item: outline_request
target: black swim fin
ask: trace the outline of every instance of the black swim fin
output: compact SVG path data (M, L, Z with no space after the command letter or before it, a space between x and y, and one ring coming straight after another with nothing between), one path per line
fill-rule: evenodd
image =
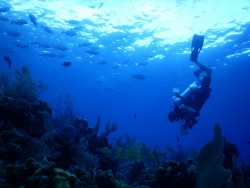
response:
M190 60L193 62L197 62L198 56L203 46L204 41L204 37L205 36L201 35L194 34L194 35L192 39L191 50Z

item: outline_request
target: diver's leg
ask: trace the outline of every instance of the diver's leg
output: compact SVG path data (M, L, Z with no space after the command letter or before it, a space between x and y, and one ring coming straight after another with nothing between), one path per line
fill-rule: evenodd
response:
M191 53L190 57L190 61L195 62L199 61L197 60L198 58L198 51L194 49Z
M199 79L200 74L204 71L203 70L199 68L198 70L194 71L194 75Z
M211 77L212 71L213 70L202 63L197 61L197 62L194 63L198 65L197 66L201 69L196 70L200 72L198 72L199 74L203 71L206 72L207 76Z

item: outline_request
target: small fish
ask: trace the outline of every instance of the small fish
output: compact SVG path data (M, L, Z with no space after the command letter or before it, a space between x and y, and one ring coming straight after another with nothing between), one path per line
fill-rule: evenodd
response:
M98 62L98 64L103 65L104 65L108 63L104 60L102 60Z
M9 6L8 6L3 6L5 7L0 7L0 12L6 12L11 9L10 8Z
M47 48L51 48L52 46L46 43L39 43L39 47Z
M12 62L9 56L3 56L4 61L7 62L7 63L9 67L10 69L12 65Z
M65 51L69 50L67 46L61 45L53 45L54 48L60 51Z
M143 75L141 74L132 74L132 78L139 80L143 80L147 78Z
M8 31L7 30L7 34L12 37L18 37L22 35L18 32L13 30L12 30Z
M29 48L29 45L27 43L19 41L20 40L15 41L14 43L17 47L25 49L23 48Z
M19 19L13 20L12 19L11 24L20 25L24 25L29 23L25 20L21 18Z
M46 26L41 26L44 30L45 31L48 33L52 34L53 33L54 33L52 29L50 27Z
M80 24L80 21L76 20L65 20L65 22L70 24L71 25L75 25Z
M98 6L92 5L88 7L94 9L96 8L99 9L105 4L103 2Z
M101 9L99 8L103 7L104 3L103 2L99 5L98 9Z
M65 62L61 64L63 65L61 66L68 67L72 65L72 63L70 62Z
M111 69L115 69L113 70L120 68L122 66L118 64L114 64L111 68Z
M37 27L38 23L37 24L37 19L33 14L29 14L30 21L32 22L35 27Z
M2 15L0 15L0 21L10 21L10 19Z
M90 48L84 51L92 55L98 55L99 53L99 51L95 48Z
M72 36L76 36L77 34L77 32L71 29L72 30L68 30L61 32L64 33L65 35Z
M80 31L86 28L82 25L77 25L72 29L76 31Z
M87 41L85 42L84 42L80 44L79 43L79 47L87 47L92 45L93 44Z
M245 141L249 144L250 144L250 140Z
M52 58L57 57L57 55L53 53L46 51L42 51L39 55L43 57L51 57Z
M134 115L134 119L138 118L137 117L136 112Z

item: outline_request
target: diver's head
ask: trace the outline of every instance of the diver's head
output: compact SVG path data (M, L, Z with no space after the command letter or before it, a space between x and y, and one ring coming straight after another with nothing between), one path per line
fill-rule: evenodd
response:
M175 111L171 111L170 113L169 111L168 118L170 122L177 121L178 119L177 113Z

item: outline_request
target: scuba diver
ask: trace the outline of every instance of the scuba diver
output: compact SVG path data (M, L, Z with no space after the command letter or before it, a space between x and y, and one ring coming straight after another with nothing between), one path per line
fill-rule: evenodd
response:
M197 118L199 114L202 107L210 95L211 90L210 86L211 80L212 69L198 61L198 56L202 48L204 40L204 36L200 36L195 34L193 37L192 42L190 60L196 64L200 68L193 73L198 79L198 81L194 81L182 94L178 94L178 90L174 89L174 93L172 111L168 113L168 118L170 122L177 121L181 121L181 130L185 132L188 128L192 129L193 126L198 122ZM200 74L204 71L205 75Z

